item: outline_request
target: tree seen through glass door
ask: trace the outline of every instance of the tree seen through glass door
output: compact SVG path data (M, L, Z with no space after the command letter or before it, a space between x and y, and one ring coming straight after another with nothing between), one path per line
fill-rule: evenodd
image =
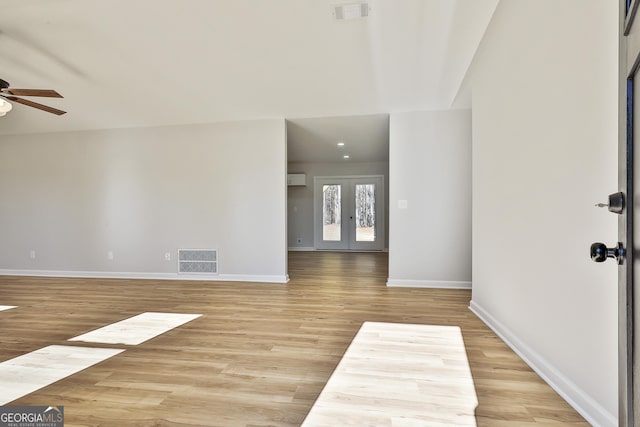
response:
M323 216L323 240L328 241L341 241L341 185L332 184L330 185L323 185L323 204L322 208Z
M372 242L376 240L375 231L375 184L357 184L355 187L355 209L356 231L356 241L365 241Z

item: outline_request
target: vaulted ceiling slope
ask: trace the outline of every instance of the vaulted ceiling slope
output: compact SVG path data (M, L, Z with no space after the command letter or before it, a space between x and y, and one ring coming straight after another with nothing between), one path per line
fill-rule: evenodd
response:
M116 128L272 118L360 115L449 107L499 0L369 0L370 17L358 20L336 21L332 5L349 2L331 0L33 0L26 1L0 0L0 77L18 88L54 88L66 98L45 100L47 104L69 112L59 117L18 105L0 121L0 134Z

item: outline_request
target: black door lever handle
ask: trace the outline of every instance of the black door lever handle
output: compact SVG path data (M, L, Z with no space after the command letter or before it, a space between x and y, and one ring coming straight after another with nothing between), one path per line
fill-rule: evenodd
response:
M618 242L614 248L609 248L603 243L596 242L591 245L590 252L591 259L595 262L603 262L610 258L615 258L618 264L622 264L624 257L625 253L625 249L623 248L622 243Z

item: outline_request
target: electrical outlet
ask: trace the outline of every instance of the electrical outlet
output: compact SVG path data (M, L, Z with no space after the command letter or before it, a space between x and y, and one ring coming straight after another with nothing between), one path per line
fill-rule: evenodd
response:
M30 259L35 259L36 257L36 251L34 250L30 250L29 255Z
M107 258L108 260L112 260L114 259L114 255L113 251L108 251L107 254Z
M171 253L169 252L165 252L164 257L164 258L166 261L170 261L171 259Z
M297 244L301 244L302 242L302 238L298 237L297 240Z

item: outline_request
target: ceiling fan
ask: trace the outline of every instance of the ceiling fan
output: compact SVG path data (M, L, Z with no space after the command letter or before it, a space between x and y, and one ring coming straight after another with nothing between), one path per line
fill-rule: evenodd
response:
M20 98L25 96L30 97L43 97L62 98L64 97L54 90L46 89L17 89L11 88L9 83L7 81L0 79L0 101L3 99L28 106L57 115L65 114L66 112L61 110L38 103L26 99ZM5 111L0 110L0 115L3 112L5 113L11 109L10 105Z

